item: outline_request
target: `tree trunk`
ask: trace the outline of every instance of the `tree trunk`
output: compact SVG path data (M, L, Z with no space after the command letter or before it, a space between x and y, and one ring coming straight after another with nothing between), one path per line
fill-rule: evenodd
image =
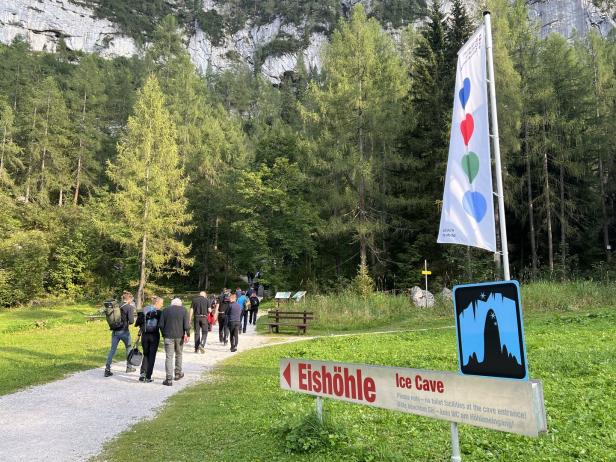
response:
M215 222L215 227L214 244L213 246L214 250L218 250L218 246L219 230L219 225L220 219L217 215Z
M544 184L544 189L546 208L547 233L548 243L548 258L550 273L552 273L554 268L553 251L552 229L551 208L550 192L547 149L544 142L544 157L543 162ZM545 124L543 128L545 137Z
M44 140L42 156L41 161L41 172L39 192L42 194L44 192L45 182L45 163L47 150L49 122L50 104L51 95L48 95L47 102L47 106L45 120Z
M73 200L73 205L76 206L78 205L78 201L80 189L81 182L80 179L82 163L82 158L80 153L78 160L76 175L76 179ZM81 144L81 139L80 141L80 146Z
M77 207L80 191L81 179L82 161L84 144L82 135L85 128L85 121L87 98L87 91L84 91L84 96L82 108L82 114L81 127L79 141L79 153L75 184L75 188L73 200L73 205Z
M32 164L34 157L32 151L32 145L29 151L29 158L28 167L26 175L26 188L25 203L29 203L30 199L31 191L30 184L32 172ZM34 131L36 124L36 117L39 108L35 107L33 116L32 131ZM30 141L32 144L32 140L30 137Z
M560 227L561 241L560 245L561 249L561 263L562 267L563 277L564 279L566 272L566 221L565 196L564 173L564 167L562 161L559 170L560 203Z
M144 295L144 289L146 281L146 263L147 241L147 233L144 233L142 240L141 254L140 259L140 275L139 284L137 292L137 296L136 305L138 311L140 311L143 305Z
M599 178L601 201L602 221L603 239L604 249L606 253L606 259L609 264L611 261L611 251L609 247L609 225L608 214L606 204L605 184L604 175L604 169L602 157L600 152L598 161L599 167Z
M63 203L63 188L60 188L59 195L58 206L61 207L62 207Z
M532 273L533 278L536 277L538 266L538 261L536 241L536 236L534 216L533 191L532 190L532 179L529 144L528 121L525 121L524 132L525 160L526 165L527 187L527 195L529 219L531 253Z
M5 126L4 128L2 144L2 149L0 155L0 185L4 184L3 183L4 176L3 174L4 170L5 154L6 147L7 131L7 127Z
M144 295L144 290L146 282L146 277L147 233L148 208L149 204L148 202L149 196L149 166L146 167L145 184L145 200L143 216L144 232L143 232L141 253L140 258L140 273L139 284L137 294L137 302L136 306L138 311L140 311L143 305Z
M365 177L363 173L360 173L359 184L359 210L360 230L359 234L360 252L360 262L362 266L367 266L367 239L365 226L366 224L366 192ZM363 114L361 108L359 113L358 142L358 146L360 157L360 172L363 172L364 154L363 125ZM360 95L362 91L362 83L360 79L359 83ZM363 95L361 96L363 100Z

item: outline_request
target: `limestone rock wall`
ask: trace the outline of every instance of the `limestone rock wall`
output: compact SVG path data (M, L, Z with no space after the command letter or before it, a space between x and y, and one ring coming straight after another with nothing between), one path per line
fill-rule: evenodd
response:
M18 35L23 35L35 50L55 51L59 40L63 38L67 46L72 49L98 53L105 57L128 56L141 52L132 38L126 36L110 21L96 17L91 9L68 0L0 0L0 42L9 43ZM247 23L244 28L223 39L222 43L215 46L203 31L197 28L195 34L187 38L187 46L193 61L201 72L224 70L240 60L254 67L260 49L281 35L300 39L303 35L300 27L284 23L279 17L270 23L259 26ZM557 32L569 38L575 33L584 34L594 27L604 35L613 27L612 12L604 12L595 7L590 0L528 0L529 14L541 24L541 35L545 36L552 32ZM267 56L260 64L262 73L275 84L285 73L296 68L300 52L307 68L320 68L320 48L327 38L321 33L311 33L307 47L299 52ZM347 14L354 4L362 2L369 11L372 0L340 0L340 5L342 13ZM212 0L204 0L204 10L221 8ZM468 0L469 8L477 8L477 1Z

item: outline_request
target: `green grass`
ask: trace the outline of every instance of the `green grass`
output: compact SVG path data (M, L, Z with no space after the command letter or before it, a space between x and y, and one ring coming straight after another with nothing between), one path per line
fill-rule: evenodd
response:
M9 309L0 309L0 387L0 395L10 393L18 389L59 379L70 373L104 365L110 344L110 332L104 319L87 323L84 315L92 314L97 310L93 305L83 304L70 305L52 304L47 306ZM115 360L120 360L125 354L123 344L120 344Z
M108 444L97 460L128 460L137 453L144 459L184 461L324 461L341 460L364 461L448 461L450 456L449 423L401 413L327 400L324 408L331 424L316 431L310 418L314 405L314 398L279 390L278 362L281 357L306 358L445 370L457 370L455 335L453 328L424 331L326 338L250 351L231 358L216 371L214 380L195 385L174 396L154 420L141 423ZM546 315L543 303L560 303L558 293L527 311L525 327L531 377L543 380L549 433L535 439L460 425L460 435L463 459L471 461L613 461L616 453L616 360L613 340L616 335L616 314L609 308L574 308L568 305ZM174 437L144 438L145 435L170 435Z
M73 304L49 303L43 306L0 310L0 396L28 386L44 383L62 378L66 374L103 365L109 346L109 331L104 320L86 323L84 314L93 314L98 307L88 304ZM348 294L335 296L315 296L298 305L293 304L288 307L316 311L317 318L307 334L313 335L394 329L405 330L419 328L446 326L453 324L451 302L439 302L435 308L427 309L411 307L408 297L393 297L377 294L365 300ZM585 282L576 282L567 284L537 283L523 286L523 301L525 313L547 322L552 318L554 313L574 313L597 308L613 307L616 299L616 286ZM118 349L116 360L120 360L125 353L122 344ZM271 301L262 306L263 311L275 307ZM259 330L266 330L264 318L259 321Z
M315 320L311 322L308 331L308 335L317 335L389 329L406 330L416 328L439 327L453 324L453 302L437 296L434 308L420 308L413 306L408 295L393 296L382 293L376 293L365 299L349 292L333 295L320 295L310 296L301 303L280 303L280 310L299 311L307 310L315 313ZM539 282L522 286L522 300L524 312L533 314L577 311L591 308L614 307L616 303L616 285L607 285L591 282L582 281L561 284L557 283ZM259 332L266 332L268 319L264 317L259 320L258 326ZM273 302L268 302L259 309L264 312L277 306ZM290 329L288 333L295 333L296 329Z

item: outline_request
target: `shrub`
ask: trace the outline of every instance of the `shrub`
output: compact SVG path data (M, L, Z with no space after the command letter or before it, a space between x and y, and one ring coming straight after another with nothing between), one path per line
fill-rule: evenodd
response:
M356 292L363 297L368 297L374 292L375 288L375 284L373 280L368 271L368 267L364 264L360 264L358 269L358 273L353 282L353 286Z
M282 441L284 452L288 454L300 454L317 452L320 450L331 450L343 444L348 442L348 437L342 426L334 424L326 415L321 422L315 411L299 419L296 418L283 424L273 430Z
M15 233L10 237L0 242L0 281L0 306L26 303L43 293L44 276L47 269L48 261L49 247L42 232L38 231L21 231Z

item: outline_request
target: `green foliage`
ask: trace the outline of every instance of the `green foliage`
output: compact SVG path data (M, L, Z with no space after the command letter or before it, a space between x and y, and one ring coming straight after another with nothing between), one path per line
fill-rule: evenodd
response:
M0 306L15 306L29 301L33 298L43 294L43 286L49 250L44 233L37 231L19 231L0 241Z
M322 451L333 451L337 448L348 443L348 437L344 434L344 429L328 416L323 416L322 421L318 416L315 411L306 415L299 417L295 415L287 416L286 420L277 427L273 429L274 434L283 441L284 452L287 454L311 454Z
M99 367L109 349L110 339L110 332L104 319L86 323L84 315L95 314L103 305L77 304L68 304L63 300L28 307L0 309L0 348L2 352L0 359L0 368L3 372L0 378L0 395L11 393L30 386L42 384L61 379L66 375L79 371ZM121 360L125 353L120 347L115 360ZM132 335L137 335L133 330Z
M375 286L374 281L370 275L368 269L367 265L360 263L357 274L353 281L353 286L356 293L365 298L374 292Z
M188 257L189 247L176 238L179 234L190 231L190 215L187 210L187 201L184 195L186 184L179 162L175 128L168 111L164 106L164 96L155 77L149 77L137 100L134 116L129 117L127 132L118 146L118 153L115 162L108 164L107 174L117 189L108 196L105 206L106 219L98 224L100 231L122 245L133 249L140 254L140 293L150 273L160 274L182 272L190 261Z

